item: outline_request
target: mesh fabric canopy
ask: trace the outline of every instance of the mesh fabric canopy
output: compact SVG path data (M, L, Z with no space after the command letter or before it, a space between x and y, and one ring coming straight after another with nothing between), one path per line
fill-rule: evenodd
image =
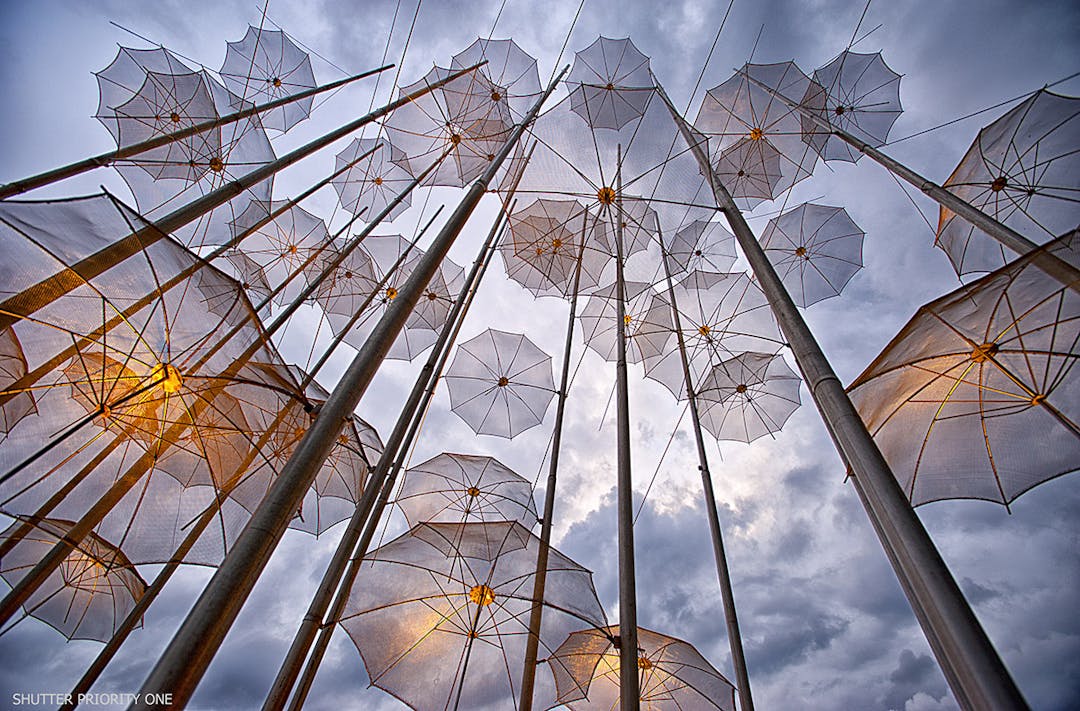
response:
M653 291L649 284L636 282L625 282L625 317L624 318L627 362L636 363L659 357L672 330L671 308L666 296ZM596 291L587 301L579 316L586 345L607 361L614 362L617 358L617 286L613 284Z
M779 182L783 177L783 157L767 138L762 137L755 139L745 136L724 149L714 161L714 174L726 188L741 209L751 210L759 204L777 195Z
M396 501L409 523L481 523L495 521L517 521L530 529L537 520L531 484L496 459L485 456L443 453L406 471Z
M946 498L980 498L1007 504L1036 484L1075 469L1080 458L1080 384L1076 378L1080 331L1080 296L1043 272L1030 259L1022 259L920 308L917 313L849 389L852 399L913 505ZM1079 263L1076 231L1053 243L1054 253L1075 266Z
M166 49L138 50L121 47L115 60L97 75L100 97L96 116L122 146L121 125L130 126L126 135L146 137L183 128L211 116L211 109L202 98L208 90L216 115L225 115L249 106L205 71L196 73ZM176 148L165 146L114 164L134 195L140 213L151 219L165 215L201 196L239 178L276 157L258 114L189 138ZM228 222L243 212L252 200L270 201L272 178L267 178L173 235L190 245L221 244L229 238ZM140 162L150 155L149 170ZM180 121L172 121L174 112Z
M698 220L690 223L676 232L665 244L665 252L672 276L691 271L726 272L732 267L737 258L734 236L720 223Z
M640 707L649 711L735 710L734 687L689 643L639 627L637 631ZM617 644L619 627L577 631L570 635L547 661L554 675L558 691L558 701L574 711L615 709L619 707L620 691L620 653Z
M713 368L699 386L698 393L702 424L716 439L750 442L762 436L778 432L800 403L800 379L787 365L782 356L764 353L746 352L720 363Z
M69 639L109 640L120 623L143 595L146 585L123 552L96 535L90 534L64 559L59 568L22 604L26 612L55 628ZM41 521L6 554L0 564L0 576L13 587L66 533L75 524L61 519L46 519ZM7 539L20 524L16 523L0 534L0 540Z
M523 335L489 329L460 345L454 359L444 377L450 395L451 407L477 434L488 434L510 438L541 423L555 392L551 358Z
M256 28L249 26L244 38L238 42L227 42L226 56L219 73L228 89L238 97L237 110L242 100L259 105L315 87L315 81L309 57L281 31ZM262 123L266 128L284 132L310 115L313 97L294 101L261 114Z
M943 185L957 195L1030 239L1041 242L1075 228L1080 222L1077 197L1080 183L1080 99L1040 90L982 130L957 167ZM942 206L939 216L937 244L944 249L958 274L989 271L998 268L1013 256L998 242Z
M899 94L900 75L892 71L885 63L880 53L865 54L845 50L834 60L814 72L813 79L802 99L802 105L833 126L852 135L859 140L873 147L883 146L890 130L902 111ZM826 160L857 161L863 154L836 135L823 133L814 122L803 116L802 120L805 133L804 139ZM799 96L789 96L795 101Z
M341 623L360 652L372 684L389 692L413 708L510 708L518 697L537 558L540 540L516 522L453 524L422 524L370 554L355 580ZM573 628L606 624L588 571L551 548L544 599L545 610L539 636L541 657L548 656ZM536 698L539 709L555 701L550 682L538 676Z
M696 386L713 366L747 350L778 350L783 342L765 295L746 273L717 273L694 270L674 286L675 299L692 377ZM684 372L676 338L672 333L657 353L645 359L645 376L663 384L680 399L685 396Z
M0 435L6 436L18 422L27 416L37 412L36 401L33 391L28 389L24 390L18 384L27 373L27 361L20 342L12 328L5 328L0 333L0 390L8 395L0 406Z
M843 288L862 266L862 247L865 234L853 221L843 208L805 203L770 220L760 239L761 244L785 286L798 306L807 307L821 300L839 295Z
M629 122L642 116L654 85L649 65L649 59L634 46L630 39L609 39L601 36L586 49L576 52L575 61L565 82L571 87L570 101L573 111L581 116L594 129L621 129Z
M493 105L504 101L514 122L521 120L542 93L536 60L519 47L512 39L498 40L480 38L452 58L451 69L460 70L483 61L488 62L477 71L490 80L492 91L487 98Z
M817 151L804 142L800 115L772 93L750 82L746 75L761 82L781 95L797 100L808 92L810 81L792 62L771 64L746 64L739 72L722 84L708 91L695 122L695 127L709 137L713 161L715 165L727 149L745 138L755 141L767 139L780 156L780 177L772 187L771 198L775 198L799 181L810 176L818 157ZM764 149L761 156L764 161Z
M406 164L405 153L384 139L354 139L343 151L337 154L335 169L340 170L350 164L354 164L332 181L342 206L353 215L358 215L366 208L366 218L372 219L409 186L414 177L401 165ZM386 219L391 221L410 207L412 199L407 195L388 214ZM368 157L361 158L366 152L376 149Z

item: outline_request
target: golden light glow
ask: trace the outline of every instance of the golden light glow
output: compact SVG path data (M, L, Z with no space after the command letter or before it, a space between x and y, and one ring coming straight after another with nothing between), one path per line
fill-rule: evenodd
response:
M272 83L275 88L279 88L282 86L282 82L280 78L276 77L272 78Z
M388 300L392 300L396 298L398 294L398 290L393 287L387 287L385 293Z
M151 380L160 380L160 386L167 394L173 394L177 392L182 388L183 380L179 370L174 366L167 364L160 364L152 371Z
M214 172L221 173L224 169L224 163L219 157L215 157L210 160L209 164L209 168Z
M170 114L170 120L174 123L180 123L180 115L176 112L175 111Z
M475 486L471 486L467 488L466 492L469 496L473 498L477 497L481 493L479 488Z
M599 189L597 195L601 204L608 205L612 204L615 201L616 193L611 187L605 186Z
M756 141L761 140L764 136L763 130L759 127L755 127L751 129L749 135L750 139Z
M557 238L555 238L552 243L553 250L557 250L561 247L563 243L561 239Z
M701 325L698 330L699 334L706 337L711 333L711 328L707 325Z
M997 353L998 347L996 343L991 342L987 342L974 347L970 355L971 360L977 363L981 363L987 360Z
M628 325L632 322L633 318L631 315L628 314L624 316L624 325Z
M383 184L383 180L382 178L377 176L373 179L373 183L376 185L381 185Z
M469 597L472 602L482 607L487 606L493 603L496 596L492 589L485 584L480 584L471 588L469 592Z
M807 251L804 246L798 246L794 251L795 255L801 257L807 257Z
M645 656L643 655L638 657L637 664L639 669L644 670L648 670L652 668L654 664Z

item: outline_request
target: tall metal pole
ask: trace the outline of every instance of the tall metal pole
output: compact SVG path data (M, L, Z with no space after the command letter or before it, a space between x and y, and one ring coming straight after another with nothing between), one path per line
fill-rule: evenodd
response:
M242 177L190 202L149 225L84 258L78 262L4 300L0 305L0 331L11 326L152 244L227 202L249 188L299 160L327 146L357 129L475 69L486 62L453 73L441 80L417 90L318 138L274 161L258 168Z
M541 525L541 532L536 564L529 624L529 632L526 643L525 657L518 710L531 711L533 702L540 630L542 619L550 545L553 523L556 486L566 400L568 396L570 367L576 309L578 299L583 258L586 246L587 230L589 214L585 210L582 222L581 244L575 269L571 297L557 405Z
M141 696L130 708L152 708L146 699L154 694L173 693L174 703L182 706L188 701L283 534L292 515L330 451L347 417L352 413L419 298L506 157L569 67L557 76L510 135L482 176L474 183L361 348L249 522L144 683Z
M618 555L619 580L620 654L620 711L638 711L640 703L640 696L637 645L636 585L633 528L633 511L629 403L627 367L623 228L624 213L622 209L621 144L617 156L615 201L616 215L616 335L617 475Z
M1020 256L1030 254L1040 246L1014 230L941 186L920 175L906 166L840 128L834 126L801 104L793 101L767 85L741 71L742 75L755 85L763 89L797 111L825 132L836 136L872 159L894 174L917 188L940 205L953 212ZM1080 270L1053 254L1043 251L1035 253L1034 259L1044 271L1075 291L1080 291Z
M501 209L480 254L466 278L461 292L452 307L429 356L421 371L390 435L385 442L382 455L350 519L281 666L263 705L264 711L284 708L320 626L326 631L323 621L335 590L341 585L342 577L365 524L372 516L375 497L384 486L388 472L399 452L403 455L409 444L403 443L409 425L416 414L433 371L444 351L449 351L452 341L448 342L467 296L471 293L483 260L484 252L496 237L504 216ZM322 657L318 649L313 656Z
M313 683L333 633L343 614L358 574L401 470L404 466L406 456L417 434L471 303L506 227L500 221L504 213L500 214L486 242L487 251L481 250L451 315L440 334L439 340L415 383L391 437L394 442L393 452L388 445L379 463L379 469L371 481L381 483L378 499L362 521L358 517L357 532L345 553L348 568L338 578L337 592L328 614L324 614L319 633L289 705L290 711L297 711L302 708ZM280 704L270 705L269 698L263 710L282 708ZM411 420L405 416L406 411L411 411Z
M703 497L713 545L714 556L725 615L730 650L737 683L741 711L753 711L754 707L731 581L703 435L695 388L687 354L668 258L662 235L660 235L661 254L673 316L673 324L682 365L692 424L698 456L703 489Z
M232 124L254 115L335 89L394 67L393 63L381 67L306 90L214 119L207 120L178 131L167 133L112 151L101 154L0 186L0 201L100 167L104 167L154 149L189 137L193 135Z
M904 590L959 703L966 709L1027 709L1027 705L930 538L903 493L890 468L750 228L725 187L720 183L702 146L695 138L661 89L659 93L709 181L719 208L723 211L771 307L795 357L810 392L843 461L848 465L860 488L869 515Z

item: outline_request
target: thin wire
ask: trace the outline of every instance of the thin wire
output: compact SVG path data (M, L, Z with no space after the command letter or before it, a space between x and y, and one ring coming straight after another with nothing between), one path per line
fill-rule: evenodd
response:
M848 49L850 50L856 42L856 38L868 11L872 0L867 0L858 22L852 34L852 37L848 44Z
M548 81L548 85L553 80L557 72L570 39L585 4L585 0L581 1L565 38L562 46L554 64L551 74Z
M885 143L884 146L891 146L914 137L922 135L999 108L1008 105L1026 98L1034 94L1038 91L1050 88L1080 76L1080 72L1076 72L1061 79L1046 85L1039 90L1026 92L1015 97L1000 102L988 107L951 120L936 126L931 127Z
M643 509L653 486L656 480L666 456L682 422L689 408L689 400L688 400L681 413L663 450L648 486L640 502L634 517L634 523L635 525Z
M683 113L688 114L691 106L698 90L702 82L708 66L712 58L720 37L722 31L733 7L735 0L730 0L728 7L721 22L709 51L702 67Z

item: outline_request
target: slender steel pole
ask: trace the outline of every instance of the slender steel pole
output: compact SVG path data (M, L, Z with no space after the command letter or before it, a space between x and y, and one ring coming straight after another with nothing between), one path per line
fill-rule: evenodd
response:
M172 693L177 706L186 704L252 589L316 473L328 455L347 417L352 413L419 298L506 157L569 67L557 76L510 135L482 176L474 183L361 348L316 418L230 551L144 683L141 696L130 708L152 708L146 699L160 693Z
M617 157L615 202L616 212L616 333L617 475L618 546L620 641L620 711L638 711L640 703L640 694L637 643L636 579L634 553L632 481L628 378L627 370L625 293L622 195L622 157L620 144Z
M101 154L0 186L0 201L100 167L104 167L154 149L189 137L193 135L232 124L254 115L335 89L394 67L393 63L381 67L306 90L217 118L201 122L181 130L164 134L112 151Z
M313 683L338 622L342 617L358 573L370 546L399 474L405 463L405 458L418 432L466 315L505 228L498 220L487 240L487 252L481 251L459 299L455 304L455 311L444 326L437 344L416 381L394 431L396 456L387 449L379 464L379 470L372 480L381 482L378 500L370 507L365 521L358 521L359 540L352 535L352 542L345 552L348 569L336 575L340 581L333 604L323 618L318 636L289 705L290 711L298 711L302 708ZM403 437L398 437L399 428L403 428L406 423L408 428ZM405 410L412 410L411 422L404 417ZM264 710L281 707L264 705Z
M682 365L692 424L698 456L703 489L703 497L713 545L714 556L725 616L730 650L737 683L741 711L753 711L754 707L734 597L707 455L702 430L694 383L687 355L668 257L662 235L660 235L661 254L673 316L673 324Z
M1027 709L1027 705L933 543L903 493L890 468L750 228L725 187L720 183L700 143L696 140L662 90L658 90L709 181L719 208L723 211L771 307L795 357L811 395L842 458L859 484L867 511L898 577L958 702L966 709Z
M121 239L10 297L0 303L0 331L11 326L152 244L227 202L252 186L361 127L479 67L482 63L454 73L441 80L417 90L318 138L274 161L258 168L242 177L190 202L149 225Z
M262 707L265 711L284 708L316 635L323 623L333 595L341 583L343 574L367 520L372 517L375 496L384 486L389 469L400 452L402 456L409 446L405 439L410 424L416 415L427 386L432 380L432 374L439 360L452 344L450 338L466 297L470 293L484 254L483 250L466 279L460 295L453 305L431 353L419 374L391 433L385 442L380 460L373 473L326 570ZM501 210L485 243L485 249L497 235L504 215ZM312 658L322 656L317 649Z
M566 400L568 396L570 367L575 318L580 285L580 278L586 242L589 213L585 210L583 217L581 240L573 281L558 398L541 525L541 533L532 596L529 625L518 711L532 711L540 631L541 626L554 513L555 495Z
M831 124L800 103L795 102L741 70L741 74L754 84L763 89L800 113L822 130L838 137L921 191L940 205L953 212L1003 245L1020 256L1031 253L1039 248L1037 244L948 190L924 177L865 142ZM1075 291L1080 291L1080 270L1053 254L1043 250L1034 257L1040 267L1050 275Z

